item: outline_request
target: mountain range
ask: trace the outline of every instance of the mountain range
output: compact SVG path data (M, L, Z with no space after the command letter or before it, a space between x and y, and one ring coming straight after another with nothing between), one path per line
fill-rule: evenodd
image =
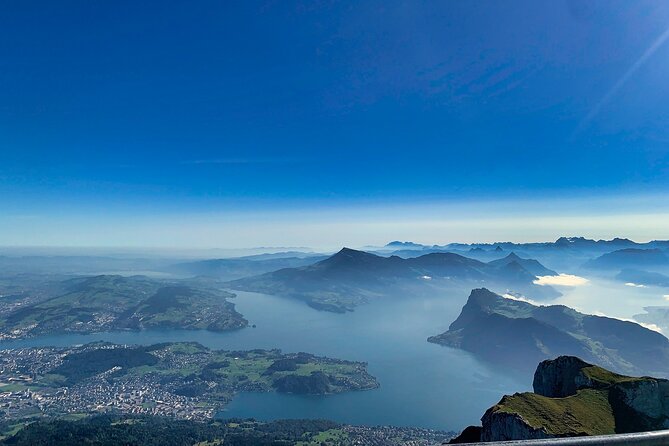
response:
M607 253L602 255L586 263L586 267L593 269L620 270L625 269L656 268L669 267L669 256L662 250L657 248L649 249L627 248Z
M252 277L231 281L226 284L232 289L272 294L301 299L317 309L339 312L352 311L355 306L386 296L400 296L429 291L468 288L484 284L504 292L518 293L537 299L555 298L560 293L548 286L541 286L534 283L538 275L553 275L558 274L534 260L521 258L513 253L504 258L487 263L452 253L433 253L406 259L396 256L384 257L366 252L345 248L330 257L310 265L297 268L288 268Z
M453 249L461 250L480 249L483 251L492 251L500 249L508 251L532 249L557 248L566 249L585 249L611 251L628 248L643 248L648 249L657 248L664 249L669 248L669 241L665 240L654 240L649 242L643 243L636 242L626 238L614 238L610 240L596 240L578 236L574 237L561 237L552 242L534 242L524 243L504 242L482 243L452 243L444 245L428 245L420 244L408 241L402 242L394 241L384 246L383 249L388 249L392 248L399 249L444 250Z
M655 286L669 288L669 276L665 274L650 271L646 271L634 269L623 269L614 277L618 280L627 283L632 283L637 285L650 286Z
M478 243L452 243L444 245L423 245L410 242L392 243L380 248L370 250L388 255L397 255L401 257L414 257L435 252L452 252L483 261L489 261L499 258L501 254L514 252L522 257L533 258L553 269L558 269L564 272L577 273L581 266L587 263L595 258L614 251L629 249L649 250L656 249L666 252L669 248L669 241L659 240L641 243L624 238L616 238L609 240L595 240L582 237L561 237L553 242L516 243L510 242Z
M227 281L261 274L285 268L294 268L309 265L328 257L318 254L298 252L281 252L283 253L264 254L234 258L199 260L174 264L167 269L170 273L191 276L205 276Z

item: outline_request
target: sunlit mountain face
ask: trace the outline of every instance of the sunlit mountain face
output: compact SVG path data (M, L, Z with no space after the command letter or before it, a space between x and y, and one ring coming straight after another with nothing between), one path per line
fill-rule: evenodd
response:
M0 5L0 445L65 444L143 445L246 444L417 445L628 433L668 427L669 363L669 156L669 3L608 1L334 2L55 2L28 0Z

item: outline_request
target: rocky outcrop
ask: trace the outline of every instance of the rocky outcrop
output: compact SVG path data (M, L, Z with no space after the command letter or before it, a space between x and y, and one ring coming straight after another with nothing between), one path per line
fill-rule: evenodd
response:
M523 439L542 439L553 437L541 428L534 428L519 414L496 410L497 406L487 409L482 418L482 425L480 441L484 442ZM504 404L504 398L500 403Z
M482 428L479 426L468 426L457 436L449 441L448 444L456 444L471 443L480 442L481 438L481 432Z
M572 356L561 356L553 360L542 361L538 366L534 375L533 385L534 393L551 398L562 398L576 394L578 389L587 388L593 388L597 389L606 387L607 383L601 383L587 375L583 370L593 366L579 358Z
M632 432L644 430L653 430L669 428L669 381L663 379L643 378L643 379L617 384L612 387L609 392L609 400L615 409L617 432Z
M562 356L555 359L541 362L535 372L533 386L535 391L504 396L497 404L486 411L482 419L479 441L500 441L637 432L669 428L669 380L648 377L631 377L617 374L572 356ZM470 442L474 431L470 429L468 438Z

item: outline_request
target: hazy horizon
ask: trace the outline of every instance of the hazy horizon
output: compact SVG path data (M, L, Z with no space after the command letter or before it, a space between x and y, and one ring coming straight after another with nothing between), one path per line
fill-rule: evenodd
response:
M140 209L54 215L35 210L33 214L6 214L0 221L0 246L26 246L195 249L217 248L244 249L264 247L302 247L331 250L344 246L355 247L384 244L392 240L406 240L426 244L516 242L539 242L552 241L562 236L581 236L594 239L628 238L641 242L669 238L669 206L659 194L644 196L573 197L569 199L527 199L469 200L384 204L371 201L334 205L314 203L308 208L303 202L284 207L275 203L261 210L251 210L238 207L229 211L163 211L156 213Z

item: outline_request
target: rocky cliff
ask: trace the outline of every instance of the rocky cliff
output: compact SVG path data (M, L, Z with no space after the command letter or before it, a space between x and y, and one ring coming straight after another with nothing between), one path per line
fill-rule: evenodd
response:
M482 418L481 441L492 441L518 439L541 439L552 437L544 429L534 427L520 415L516 413L503 411L495 407L488 410ZM500 404L507 403L503 399Z
M582 388L601 389L609 386L612 380L618 380L625 377L610 372L605 376L603 375L598 377L593 373L592 365L574 356L561 356L553 360L542 361L538 366L534 375L533 385L534 393L540 395L552 398L562 398L574 395ZM603 371L604 369L596 368Z
M513 372L524 379L531 377L536 364L543 360L564 355L577 356L591 363L600 364L613 371L629 375L649 375L669 378L669 340L661 334L634 323L605 317L584 314L563 305L539 306L498 295L486 289L473 289L458 318L449 327L448 331L427 339L431 342L472 352L482 359Z
M669 428L669 381L650 377L630 377L614 373L572 356L562 356L555 359L541 362L535 372L533 386L535 391L505 396L495 405L487 410L481 420L480 441L495 441L580 436L635 432ZM474 430L469 428L469 441Z

